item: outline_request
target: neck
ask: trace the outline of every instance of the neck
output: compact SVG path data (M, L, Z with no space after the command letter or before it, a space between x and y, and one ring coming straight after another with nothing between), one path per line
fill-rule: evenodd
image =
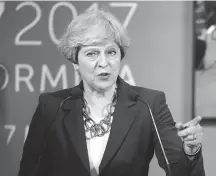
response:
M112 101L112 97L113 97L116 86L115 84L113 85L108 89L99 91L92 88L86 83L84 81L84 86L83 84L84 90L84 97L88 103L88 104L92 106L97 105L97 106L101 105L104 106L106 104L110 103Z

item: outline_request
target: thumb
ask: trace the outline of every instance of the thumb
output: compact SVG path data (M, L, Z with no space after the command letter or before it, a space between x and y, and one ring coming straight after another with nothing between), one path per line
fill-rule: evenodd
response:
M182 129L184 126L182 123L178 122L175 124L175 127L178 129Z

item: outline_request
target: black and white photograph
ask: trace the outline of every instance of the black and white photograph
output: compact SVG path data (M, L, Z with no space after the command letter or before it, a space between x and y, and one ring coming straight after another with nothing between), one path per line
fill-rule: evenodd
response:
M216 176L216 1L124 1L0 1L0 176Z

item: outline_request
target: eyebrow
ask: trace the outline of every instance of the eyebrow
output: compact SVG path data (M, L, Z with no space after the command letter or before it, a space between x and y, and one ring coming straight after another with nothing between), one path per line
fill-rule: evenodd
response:
M84 50L87 51L87 50L96 49L100 48L100 45L93 46L92 44L90 45L88 45L84 46ZM107 45L106 48L110 48L109 47L117 49L115 48L119 47L114 44L110 44L112 45Z
M96 48L84 48L83 54L84 53L86 53L90 51L94 51L98 49Z

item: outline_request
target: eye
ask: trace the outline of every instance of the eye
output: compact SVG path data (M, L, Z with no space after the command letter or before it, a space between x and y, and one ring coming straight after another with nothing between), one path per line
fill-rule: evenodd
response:
M89 57L94 57L98 55L98 52L94 51L95 52L88 52L86 55Z
M112 50L108 51L108 54L113 56L114 54L115 56L116 52L115 50Z

